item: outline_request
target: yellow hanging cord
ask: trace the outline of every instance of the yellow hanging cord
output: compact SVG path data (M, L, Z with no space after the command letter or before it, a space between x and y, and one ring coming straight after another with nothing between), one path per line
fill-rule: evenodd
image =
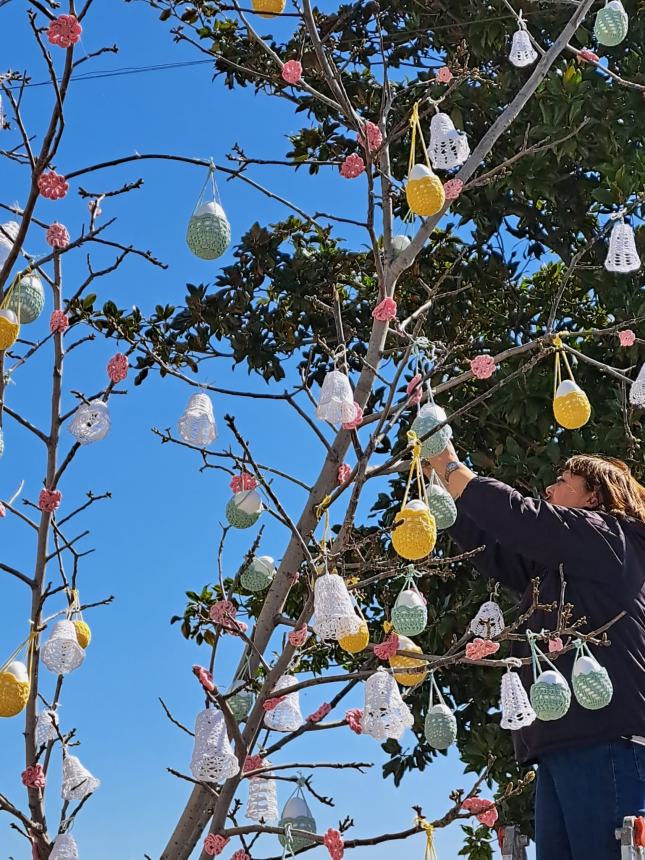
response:
M28 652L27 650L28 673L29 677L31 677L33 658L33 654L36 636L36 632L32 630L26 640L20 643L16 648L0 667L0 672L4 672L6 670L10 663L14 661L27 645Z
M560 358L564 363L570 379L575 382L575 379L565 351L564 351L562 339L559 335L556 335L553 340L553 346L556 350L555 355L554 395L554 399L557 390L562 380L561 367Z
M415 431L408 431L407 435L408 441L412 448L412 458L407 482L401 509L405 508L408 500L409 492L413 478L416 478L418 492L419 498L427 504L428 503L427 490L423 473L421 457L422 445Z
M415 164L416 154L416 138L418 133L421 143L423 154L428 168L430 168L430 162L419 118L419 102L417 101L413 106L409 122L411 129L411 143L408 170L409 174Z
M426 846L424 860L438 860L434 844L433 833L435 828L426 819L417 816L415 822L420 829L426 834Z

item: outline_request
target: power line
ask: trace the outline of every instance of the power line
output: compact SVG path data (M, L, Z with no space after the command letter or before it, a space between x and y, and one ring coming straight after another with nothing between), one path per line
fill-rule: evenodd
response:
M125 67L108 71L102 71L89 72L82 74L74 75L71 81L84 81L131 75L154 71L163 71L178 68L182 68L207 64L212 65L216 58L212 58L214 59L190 61L136 67ZM25 85L27 87L38 87L51 85L51 80L36 82L31 82Z

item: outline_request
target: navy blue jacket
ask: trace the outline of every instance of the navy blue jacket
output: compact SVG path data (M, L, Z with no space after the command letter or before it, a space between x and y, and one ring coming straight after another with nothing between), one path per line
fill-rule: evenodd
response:
M570 710L560 721L535 721L530 727L512 732L516 756L521 763L537 761L544 752L638 735L645 736L645 523L592 510L565 508L525 496L493 478L476 477L467 486L457 502L458 520L448 532L464 552L485 545L485 549L472 560L480 575L493 579L521 595L521 612L531 604L531 578L540 577L540 603L559 601L560 587L559 566L562 562L567 585L564 600L574 605L574 619L586 615L587 623L582 632L592 632L623 611L627 614L607 632L612 646L592 648L595 657L606 668L614 686L614 698L606 708L592 711L580 707L573 696ZM525 627L535 631L556 629L558 614L537 611L528 620ZM570 683L575 651L563 654L555 663ZM521 658L530 654L524 642L513 644L512 654ZM527 690L533 680L529 665L520 671Z

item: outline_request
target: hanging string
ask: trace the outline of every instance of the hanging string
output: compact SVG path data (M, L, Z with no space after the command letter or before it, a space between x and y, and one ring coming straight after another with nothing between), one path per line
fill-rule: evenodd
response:
M565 351L561 337L557 334L553 339L553 346L555 349L555 363L554 386L554 399L558 388L562 381L560 358L564 363L567 371L571 380L575 382L575 379Z
M405 508L408 500L409 493L413 478L416 478L417 487L420 499L427 505L428 501L425 480L423 474L421 456L421 443L415 431L408 431L407 436L409 444L412 446L412 459L401 509Z
M419 100L413 106L409 122L411 129L411 142L408 169L408 174L411 170L416 162L416 143L418 134L420 141L424 158L427 166L431 170L430 162L420 122L419 117Z
M417 816L414 823L426 834L426 845L424 857L424 860L438 860L434 844L434 826L428 822L425 818Z

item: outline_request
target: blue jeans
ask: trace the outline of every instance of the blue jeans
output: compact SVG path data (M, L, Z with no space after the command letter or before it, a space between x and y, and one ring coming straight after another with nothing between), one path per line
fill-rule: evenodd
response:
M536 823L536 860L620 860L620 846L614 835L615 828L621 827L625 815L645 815L645 746L631 741L617 740L596 745L549 753L541 757L538 767L535 811Z

